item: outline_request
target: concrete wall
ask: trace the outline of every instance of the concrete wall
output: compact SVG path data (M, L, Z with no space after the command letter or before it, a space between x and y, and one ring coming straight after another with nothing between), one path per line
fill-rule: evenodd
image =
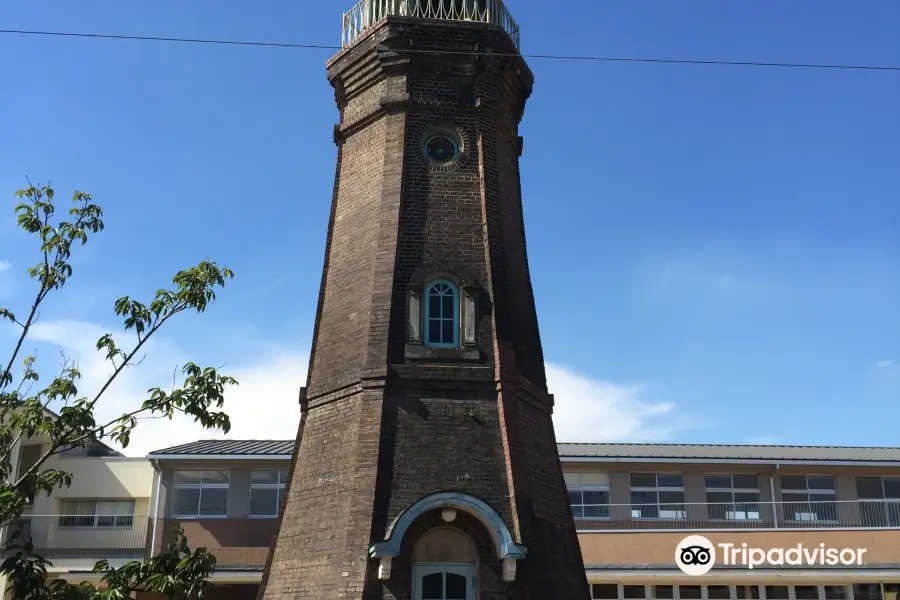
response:
M31 512L35 515L44 515L59 514L61 501L74 499L93 500L135 500L135 515L146 515L150 510L150 501L152 494L154 471L149 461L144 458L116 457L88 457L66 458L54 455L44 464L44 468L58 469L71 473L73 477L72 486L58 490L50 497L41 497L36 499Z

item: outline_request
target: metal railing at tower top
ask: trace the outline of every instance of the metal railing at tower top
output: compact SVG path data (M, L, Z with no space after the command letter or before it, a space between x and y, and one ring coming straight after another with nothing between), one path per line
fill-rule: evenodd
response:
M384 18L392 16L415 18L489 23L500 27L509 35L517 50L520 50L519 28L502 0L360 0L357 4L343 15L342 34L342 47L346 47L362 35L364 31Z

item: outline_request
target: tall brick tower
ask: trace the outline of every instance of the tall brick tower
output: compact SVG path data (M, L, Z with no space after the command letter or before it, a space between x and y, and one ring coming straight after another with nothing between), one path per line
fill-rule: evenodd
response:
M334 190L307 385L301 399L302 418L279 533L271 549L260 593L262 600L328 599L469 600L473 599L588 600L589 591L558 456L526 250L519 173L522 140L517 130L534 78L518 50L518 28L500 0L364 0L344 16L344 47L326 66L341 116L333 136L338 149Z

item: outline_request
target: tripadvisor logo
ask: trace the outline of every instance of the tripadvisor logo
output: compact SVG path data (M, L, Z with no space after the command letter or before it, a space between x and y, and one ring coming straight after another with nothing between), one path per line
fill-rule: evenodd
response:
M801 544L787 548L771 548L767 550L750 546L746 543L738 544L722 542L714 545L708 538L698 535L690 535L680 541L675 550L675 561L680 570L686 574L694 576L707 574L717 563L723 566L752 568L761 566L804 565L835 566L839 564L845 566L862 565L866 548L841 548L827 547L823 542L816 546L805 546Z
M696 576L703 575L709 572L715 564L716 556L716 548L706 537L698 535L690 535L685 538L677 545L675 553L675 560L678 567L687 575Z

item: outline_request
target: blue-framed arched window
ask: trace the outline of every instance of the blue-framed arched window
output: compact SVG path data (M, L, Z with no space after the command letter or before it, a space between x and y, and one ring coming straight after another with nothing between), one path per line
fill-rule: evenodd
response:
M425 313L424 326L425 332L424 341L426 346L448 348L457 347L459 338L459 292L456 285L445 279L437 279L428 284L425 289Z

